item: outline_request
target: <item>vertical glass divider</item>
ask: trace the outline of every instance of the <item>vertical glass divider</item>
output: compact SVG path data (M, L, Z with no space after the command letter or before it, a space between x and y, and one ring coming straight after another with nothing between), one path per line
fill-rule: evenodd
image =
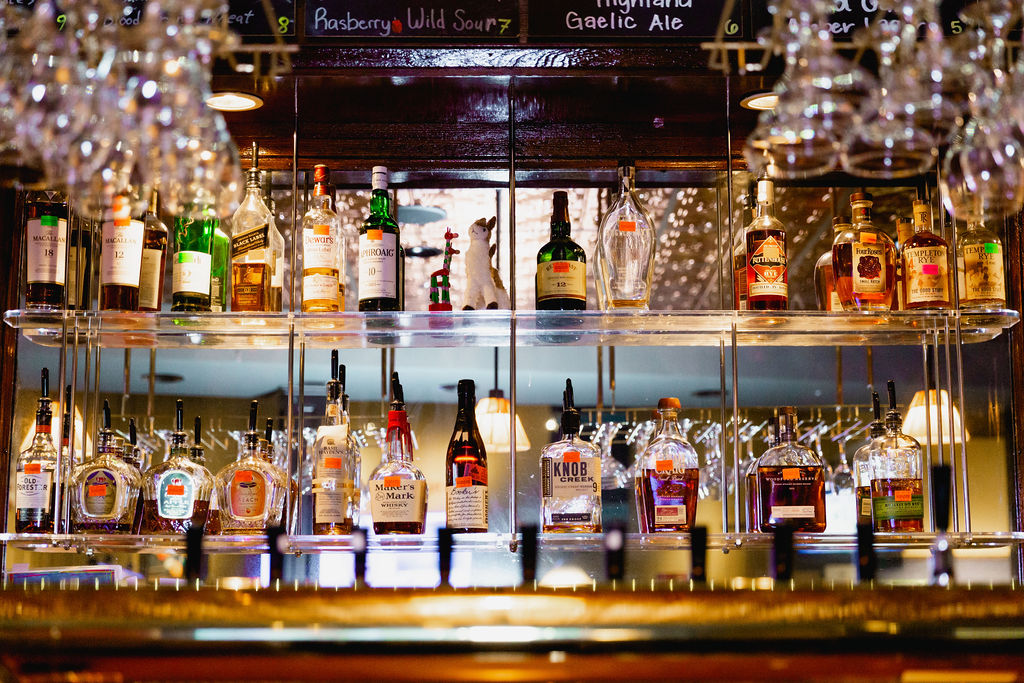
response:
M297 461L291 469L291 473L296 483L296 501L291 508L295 511L295 518L292 524L292 533L301 534L304 516L302 491L303 485L303 467L306 455L305 451L304 422L305 408L304 404L305 370L305 355L306 347L304 339L299 345L299 366L298 399L297 406L293 406L289 399L289 412L293 409L297 410L294 427L297 448L293 447L290 438L288 442L290 466L293 455Z
M923 335L922 348L922 358L923 376L925 388L924 394L925 398L925 425L926 429L925 452L925 466L923 470L923 484L929 492L934 484L931 480L931 469L934 463L932 456L931 423L930 407L931 399L930 394L932 387L929 378L928 355L928 338L927 333ZM927 498L928 503L930 524L929 531L935 533L935 511L933 498L930 494Z
M301 344L300 359L300 385L299 428L296 434L294 395L295 330L294 313L296 305L295 274L296 260L297 184L298 159L299 101L299 77L294 77L293 82L293 136L292 145L291 242L289 286L290 296L287 316L289 320L288 358L288 385L286 425L287 463L289 479L296 482L296 501L289 501L288 508L294 513L288 521L287 533L297 534L302 513L301 479L302 445L301 425L302 409L301 385L304 367L304 340ZM297 438L299 442L299 457L293 445ZM269 191L273 191L272 175ZM287 498L291 497L290 489Z
M69 311L65 305L62 317L61 351L59 356L57 413L59 417L58 421L56 445L58 455L57 460L57 465L54 470L53 491L54 497L53 506L53 527L54 533L58 533L63 523L62 507L65 499L63 493L66 481L63 475L65 468L63 458L67 456L61 452L61 445L65 436L63 415L65 410L64 406L69 399L65 391L67 376L68 333L69 323L76 332L77 319L73 318L69 321ZM65 273L67 273L67 264L65 264ZM65 287L65 296L69 288ZM16 461L17 454L12 453Z
M948 457L953 479L951 494L952 527L954 532L959 532L960 528L959 518L958 477L955 453L956 439L953 409L954 405L950 352L950 331L949 318L948 314L944 316L944 350L947 392L947 412L949 433L949 450ZM961 419L965 418L962 413Z
M738 352L737 329L737 315L734 311L732 315L733 320L731 326L731 338L732 372L731 370L732 390L733 432L734 442L733 450L734 468L733 474L736 516L734 522L734 528L738 534L740 530L739 512L740 498L740 452L738 416ZM727 485L723 479L723 495L727 495Z
M958 403L961 416L960 433L960 462L962 482L964 530L967 534L972 534L972 529L967 454L966 443L967 438L966 431L966 424L967 414L965 410L963 379L963 367L961 329L961 318L958 312L955 321L955 330L956 340L955 347L957 370ZM952 406L952 396L950 402Z
M517 462L516 451L516 421L517 411L516 372L516 279L515 275L516 257L516 201L515 136L515 77L510 75L508 89L508 145L509 209L508 213L509 272L510 323L509 332L509 375L510 379L509 444L510 451L509 492L509 523L512 551L516 550L518 544L516 535L518 527L516 491Z

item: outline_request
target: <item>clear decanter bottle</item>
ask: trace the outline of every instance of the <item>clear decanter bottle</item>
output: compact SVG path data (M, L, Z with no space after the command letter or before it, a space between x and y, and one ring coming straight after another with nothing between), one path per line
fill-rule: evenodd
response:
M646 207L637 194L635 188L635 167L630 159L619 164L619 191L617 199L606 215L599 229L596 249L600 252L594 259L601 282L599 301L605 309L631 309L648 310L651 293L653 271L657 240L654 224Z
M141 477L135 467L125 462L123 440L112 432L109 402L105 400L103 407L103 426L97 437L97 456L76 467L70 483L73 529L78 533L129 533L134 522L139 492L142 484Z

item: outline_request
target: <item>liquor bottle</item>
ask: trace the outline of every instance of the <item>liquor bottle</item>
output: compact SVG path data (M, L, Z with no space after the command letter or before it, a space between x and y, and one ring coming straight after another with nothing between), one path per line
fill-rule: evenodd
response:
M271 280L275 264L275 256L270 231L274 218L262 197L260 179L261 175L258 166L258 145L253 141L251 168L247 171L246 196L232 217L231 250L231 312L262 312L271 310Z
M852 215L852 227L834 236L832 260L840 302L845 311L889 311L892 303L895 287L895 246L890 237L874 225L871 219L872 196L868 193L858 192L851 195Z
M835 279L832 261L832 250L830 246L819 258L815 265L814 275L816 298L819 310L831 312L839 312L843 310L835 285ZM833 217L833 236L850 229L850 222L848 217L842 216Z
M100 299L99 306L101 310L111 310L134 311L139 309L141 273L145 231L145 222L131 218L131 206L127 197L121 195L114 197L111 219L102 223L102 240L100 260Z
M357 481L350 445L350 427L343 407L344 365L339 365L337 349L331 352L331 377L326 386L327 404L324 422L317 430L313 449L314 469L312 493L313 497L313 535L339 535L352 533L356 508L353 498Z
M734 289L734 310L748 310L748 305L746 245L746 239L745 228L741 228L736 233L732 249ZM752 181L748 185L747 191L744 197L744 203L743 226L748 225L756 217L756 182Z
M67 284L67 309L88 310L91 304L92 260L92 239L93 221L69 209L68 226L68 252L66 280Z
M469 379L463 379L458 381L458 406L455 424L447 449L445 469L446 473L446 527L456 533L488 532L488 479L487 458L483 441L476 423L475 410L475 383Z
M260 455L269 466L277 470L279 476L286 486L286 492L279 506L275 511L269 524L274 525L282 523L286 506L290 506L298 497L298 485L288 474L286 470L287 464L287 453L277 454L277 441L274 436L273 419L267 417L263 435L260 441ZM285 467L278 464L283 462Z
M760 532L760 506L758 494L758 459L754 458L745 471L744 483L745 487L746 514L747 532ZM765 442L766 450L772 448L776 445L777 419L775 415L771 415L768 420Z
M906 310L904 298L904 288L903 281L904 277L902 256L905 243L914 235L914 224L912 219L901 216L896 218L897 241L895 246L896 248L896 266L895 285L896 299L893 303L893 310Z
M218 222L213 233L213 244L211 258L211 295L210 311L215 312L224 312L228 310L230 299L231 259L230 218Z
M1005 308L1006 304L1006 293L1004 276L1003 249L1000 238L985 226L981 219L973 219L968 221L966 229L959 233L957 239L957 274L959 303L961 310L968 311Z
M43 368L41 372L41 395L37 403L35 436L30 447L20 453L17 461L15 533L54 533L54 476L58 463L58 455L51 437L52 407L49 395L49 382L48 369Z
M543 533L600 533L602 529L601 456L599 451L592 443L579 439L580 416L575 407L571 380L567 379L563 396L561 422L561 439L546 446L541 451L540 460L542 483L541 518Z
M190 202L190 213L175 216L173 223L174 252L172 260L172 310L178 312L207 312L211 310L211 277L214 234L218 224L213 208L213 200L208 194L200 194Z
M922 448L916 440L901 432L902 416L897 408L894 381L888 380L889 409L885 419L885 433L880 440L880 448L873 451L870 459L872 515L875 531L912 532L923 530L924 505L922 475Z
M67 248L68 206L64 195L50 191L33 191L26 194L25 202L26 264L26 308L36 310L52 310L64 308L65 303L65 283Z
M657 240L654 224L645 205L635 191L635 167L631 159L619 162L619 192L599 228L596 248L602 253L595 261L598 265L605 295L605 308L610 309L622 308L648 310L651 295L653 271Z
M272 255L273 268L270 287L270 312L281 312L283 308L283 289L285 270L285 241L276 225L276 203L272 196L272 189L271 176L269 172L265 176L265 184L263 190L263 199L270 212L269 233Z
M661 423L658 431L640 458L635 479L638 523L641 533L658 532L687 532L692 528L695 520L699 481L699 464L698 455L681 430L677 420L681 405L677 398L661 398L658 404L658 412Z
M369 215L359 228L358 285L359 298L358 311L394 311L401 310L400 282L401 278L399 249L400 233L398 224L391 216L391 200L388 190L388 172L386 167L374 166L372 173L372 192Z
M788 310L788 260L785 227L773 214L774 184L769 178L759 178L757 184L756 217L745 229L745 248L747 263L746 281L748 310Z
M932 217L930 203L917 199L913 204L914 228L915 232L901 247L900 253L903 281L903 301L906 310L925 309L950 309L949 278L949 247L946 241L932 232Z
M206 526L208 517L210 498L213 485L213 477L206 467L196 460L204 457L201 446L201 418L195 418L194 447L190 449L188 436L183 429L183 403L180 399L176 402L175 429L169 437L170 447L167 459L147 470L144 476L144 508L142 532L158 534L185 533L194 526Z
M136 422L134 418L129 418L129 440L123 444L123 460L135 470L139 477L140 487L136 499L130 533L136 534L140 533L141 529L143 510L143 496L142 489L144 484L143 477L144 468L142 451L138 446Z
M826 526L825 486L822 462L813 450L798 443L796 409L788 406L780 409L777 445L765 451L758 460L758 495L760 506L759 520L761 532L769 532L786 525L795 531L818 532L824 531Z
M412 463L413 456L411 437L405 409L404 396L397 372L393 372L391 379L393 401L388 416L384 460L370 475L368 488L371 499L371 512L374 534L422 534L424 530L427 505L427 491L425 475Z
M158 207L158 194L155 189L151 194L148 209L143 220L145 227L139 290L139 310L156 312L162 309L168 237L168 230L159 218Z
M330 181L330 172L326 165L320 164L314 167L314 188L313 197L325 196L329 198L329 210L337 214L336 199L336 188ZM339 305L339 310L344 310L345 306L347 243L345 231L341 230L341 243L338 253L338 263L337 267L339 275L338 279L339 291L338 297Z
M97 455L75 468L70 483L71 504L73 528L76 533L128 533L133 525L142 481L137 469L125 462L123 440L111 430L110 410L108 402L104 399L103 412L103 426L97 437Z
M215 535L220 533L219 498L216 491L214 478L207 468L205 453L202 443L202 431L201 418L196 415L194 423L194 438L193 445L189 450L189 458L192 462L206 470L209 480L208 504L204 532L208 535ZM200 517L199 506L202 501L196 500L196 513L193 518Z
M339 285L339 278L344 276L339 270L340 255L345 249L339 217L330 208L330 198L324 194L314 194L311 200L312 206L303 218L302 312L336 312L344 309L344 302L338 298L343 290ZM326 167L318 166L317 170L326 171Z
M257 429L258 401L251 401L248 429L243 436L238 458L219 471L215 478L215 485L218 493L221 533L228 534L265 533L268 527L279 524L282 516L285 497L288 490L288 479L285 473L264 458L261 446L261 436Z
M553 196L553 207L550 225L550 241L541 247L537 255L537 271L535 281L537 310L584 310L586 306L586 258L584 250L570 238L570 223L567 192L557 190Z
M871 485L872 476L871 463L872 454L881 448L880 437L885 436L885 424L881 418L880 400L877 392L872 392L872 406L874 418L869 426L869 433L867 442L855 451L853 458L853 472L855 489L857 524L872 524L872 508Z

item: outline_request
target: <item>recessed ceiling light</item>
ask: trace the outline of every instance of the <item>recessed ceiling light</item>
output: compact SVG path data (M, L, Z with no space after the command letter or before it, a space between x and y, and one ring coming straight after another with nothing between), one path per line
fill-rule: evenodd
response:
M740 104L744 108L761 111L774 109L778 102L778 95L773 92L765 91L749 93L741 99Z
M234 91L221 91L213 93L206 101L206 104L215 110L233 112L247 111L257 109L263 106L263 99L253 94Z

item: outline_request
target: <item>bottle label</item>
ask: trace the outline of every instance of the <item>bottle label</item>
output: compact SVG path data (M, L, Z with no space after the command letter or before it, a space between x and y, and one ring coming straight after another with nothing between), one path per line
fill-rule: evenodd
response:
M829 301L829 306L828 310L832 312L841 312L845 309L843 307L837 291L833 290L830 294Z
M142 262L144 223L138 220L116 219L104 223L102 228L101 281L102 285L118 285L132 287L139 287Z
M478 485L473 482L471 477L461 477L456 480L456 485L446 487L446 512L447 528L457 528L488 529L488 485Z
M236 518L262 518L266 508L266 493L267 483L261 472L243 469L235 472L230 485L230 514Z
M335 236L331 234L331 225L319 224L303 231L303 269L310 269L318 268L325 269L335 269L338 265L338 243Z
M582 457L575 450L562 453L561 458L542 458L542 494L544 498L552 498L560 500L570 500L580 496L588 496L599 495L601 478L599 457Z
M374 523L423 523L426 506L426 485L424 481L401 479L398 475L368 482L371 499L371 515Z
M269 224L264 224L238 234L232 235L231 240L231 262L260 262L273 264L275 260L267 258L267 251L270 247L269 236Z
M114 515L116 506L118 482L115 473L106 469L95 469L87 474L83 483L84 502L83 506L85 515L93 517L109 517Z
M869 487L862 487L857 489L856 496L859 501L858 517L869 522L872 518L872 499L871 499ZM863 492L861 488L867 489Z
M172 279L173 283L173 292L178 293L188 293L208 296L210 292L211 278L211 255L203 252L187 251L179 251L174 255Z
M277 289L283 289L284 267L284 257L283 252L280 253L275 250L275 258L273 259L274 269L271 278L271 287Z
M16 479L16 507L20 518L24 515L23 511L34 510L38 511L37 516L51 512L51 504L50 487L52 475L51 471L41 471L40 465L27 465L24 472L18 472ZM36 472L30 472L33 468Z
M315 300L320 301L326 300L337 304L340 291L337 277L320 274L311 274L309 275L304 275L302 282L303 289L302 293L303 297L303 301L311 301Z
M947 249L941 246L909 248L904 251L903 259L907 304L940 301L949 302L948 283L948 270Z
M770 235L765 238L752 240L748 260L747 287L748 297L771 296L788 297L787 273L787 258L784 241L777 240L775 236Z
M636 220L618 220L618 230L621 232L629 232L631 233L636 231Z
M977 300L1005 300L1005 291L1002 248L998 243L988 242L965 245L958 260L960 299L968 301Z
M211 312L223 312L225 299L223 286L225 280L219 275L211 275L210 281L211 291Z
M162 266L164 252L160 249L144 249L142 253L142 265L139 285L140 293L140 309L160 310L160 288L163 278Z
M89 274L88 270L86 266L88 255L88 251L85 247L71 246L67 266L67 284L68 282L67 295L68 305L72 307L78 307L80 298L79 294L86 284L84 280ZM79 283L79 278L80 272L84 282Z
M770 513L772 518L779 519L815 518L815 506L811 505L772 505Z
M348 430L347 425L326 425L318 428L314 448L314 455L316 466L313 484L314 506L314 523L345 523L349 517L348 512L353 483L350 477L346 477L346 465Z
M537 301L541 302L552 299L566 298L586 302L586 265L582 262L561 260L538 264L537 277Z
M852 243L852 288L854 293L864 294L871 293L885 293L886 277L885 251L884 246L878 244L876 236L870 233L860 233L860 241Z
M195 497L195 488L192 476L182 470L169 470L162 475L157 484L157 507L159 516L166 519L188 519L192 517Z
M895 490L892 495L872 497L871 501L873 513L875 520L918 520L923 519L924 513L923 495L914 493L908 490Z
M734 269L735 288L734 292L737 310L747 310L747 298L748 294L747 285L747 269L745 264L741 267Z
M44 215L40 218L27 221L26 231L27 247L27 283L54 283L62 285L65 283L65 274L67 239L67 219Z
M654 517L655 524L684 524L688 521L687 516L687 507L684 503L680 505L658 505L654 506Z
M359 274L358 287L360 300L384 298L397 298L397 235L379 230L371 229L359 235Z

